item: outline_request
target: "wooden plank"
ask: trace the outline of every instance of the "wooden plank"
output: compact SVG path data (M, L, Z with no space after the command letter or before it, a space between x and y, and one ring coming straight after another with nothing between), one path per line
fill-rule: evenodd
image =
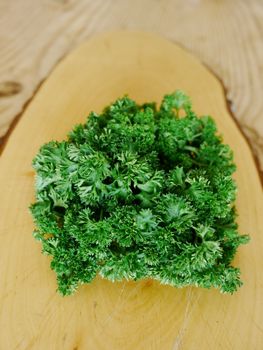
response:
M263 101L262 97L263 85L263 69L262 65L263 51L263 2L259 0L244 1L240 0L190 0L186 1L176 0L157 1L147 0L123 1L117 0L42 0L38 1L30 0L17 1L1 0L0 8L0 136L5 134L14 118L22 111L24 105L33 95L39 85L47 76L59 60L68 52L92 34L117 28L146 30L160 33L178 43L192 52L210 67L224 82L229 103L242 129L249 139L255 153L259 159L263 171Z
M61 62L43 85L29 106L12 134L0 160L0 238L0 274L1 278L0 293L0 349L52 349L56 350L119 349L216 349L261 349L263 345L262 329L263 323L262 288L263 240L261 236L263 204L259 178L248 146L228 113L222 87L217 79L194 58L172 43L148 33L111 33L92 39L80 47ZM252 240L250 244L239 249L235 262L241 268L244 285L235 295L224 295L215 290L192 288L177 289L151 281L113 283L99 278L89 285L82 286L75 295L63 298L57 294L55 276L49 267L49 258L40 254L41 247L31 236L33 226L28 207L34 196L31 161L41 144L52 139L62 140L74 124L84 121L87 114L92 110L99 112L107 104L126 93L139 102L158 100L165 94L179 87L192 96L194 109L201 114L210 114L214 116L226 142L233 148L238 169L236 179L239 190L237 204L240 231L251 235Z

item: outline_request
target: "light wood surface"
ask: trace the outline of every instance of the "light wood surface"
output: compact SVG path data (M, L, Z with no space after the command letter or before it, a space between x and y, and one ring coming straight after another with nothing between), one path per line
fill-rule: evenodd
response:
M158 0L43 0L0 0L0 136L5 134L15 116L20 113L24 105L34 94L38 86L48 75L59 60L73 48L95 33L116 29L136 29L157 32L186 48L209 66L223 81L231 109L250 142L254 152L258 157L263 171L263 44L263 0Z
M263 349L263 310L262 297L263 289L262 268L263 262L262 215L263 209L262 192L258 175L249 147L227 111L223 89L218 80L192 56L170 42L152 34L116 32L93 38L78 48L61 62L40 89L14 130L0 159L0 235L1 239L0 250L0 349L73 350L146 350L150 349L167 350L223 349L228 350ZM237 203L240 232L251 234L252 242L239 249L234 263L241 268L244 285L235 295L222 295L219 291L194 288L177 289L151 281L112 283L98 277L92 284L80 287L75 295L64 298L57 294L55 275L49 268L50 258L41 255L41 245L32 238L33 223L27 208L34 198L34 175L30 162L40 146L51 139L62 140L74 124L84 121L87 114L92 110L99 112L107 104L126 93L139 102L160 101L163 95L177 88L185 90L192 98L194 108L198 113L213 115L225 140L234 149L237 166L236 180L239 188Z

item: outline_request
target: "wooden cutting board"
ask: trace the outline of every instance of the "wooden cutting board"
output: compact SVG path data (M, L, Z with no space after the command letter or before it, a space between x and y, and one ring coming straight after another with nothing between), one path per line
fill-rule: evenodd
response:
M261 271L263 264L263 242L262 238L263 216L262 190L257 171L249 147L228 112L223 89L219 81L198 61L173 43L148 33L116 32L95 37L80 47L62 61L43 84L11 135L0 160L0 305L0 349L75 350L119 349L124 350L209 349L263 349L263 280ZM192 287L179 289L161 285L154 281L128 282L114 283L98 278L90 285L82 286L75 295L64 298L57 294L55 274L49 268L50 258L41 254L41 246L32 238L33 224L27 207L34 199L34 174L31 167L31 161L41 144L52 139L62 140L74 124L83 122L91 110L100 112L105 105L127 93L138 102L160 101L163 95L180 88L192 97L194 110L201 114L210 114L214 116L226 142L233 148L238 169L236 179L239 190L237 203L240 232L251 234L251 243L240 248L234 263L241 268L244 285L235 295L224 295L215 290L205 290Z

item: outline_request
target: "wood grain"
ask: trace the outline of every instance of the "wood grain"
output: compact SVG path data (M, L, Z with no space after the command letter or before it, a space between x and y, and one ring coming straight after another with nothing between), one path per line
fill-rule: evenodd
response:
M262 299L263 285L261 270L263 262L263 241L261 233L263 222L263 198L259 179L249 147L227 111L223 90L218 80L194 58L168 41L150 34L117 32L92 39L80 47L61 62L43 85L25 112L12 134L0 160L0 235L1 239L0 250L0 349L73 350L130 350L170 350L221 349L242 350L263 348L263 310ZM49 258L42 255L40 246L31 236L33 225L27 208L34 198L34 178L30 162L41 144L52 139L62 140L74 124L84 121L90 110L100 111L104 106L125 93L140 102L161 100L162 95L180 86L192 97L194 109L201 114L210 114L214 116L226 142L233 148L238 169L236 180L239 189L237 203L240 231L251 235L252 240L250 244L239 249L235 262L241 269L244 285L234 296L221 294L216 290L206 290L195 288L177 289L151 281L114 283L98 278L90 285L82 286L75 295L63 298L56 293L55 275L49 268Z
M188 0L184 1L178 0L95 0L42 0L38 1L30 0L0 0L0 11L0 136L5 134L14 118L22 111L24 105L32 96L39 85L47 76L59 60L68 52L94 33L120 28L128 30L135 29L157 32L187 48L209 66L222 80L226 88L229 104L242 129L248 138L263 170L263 52L263 2L259 0Z

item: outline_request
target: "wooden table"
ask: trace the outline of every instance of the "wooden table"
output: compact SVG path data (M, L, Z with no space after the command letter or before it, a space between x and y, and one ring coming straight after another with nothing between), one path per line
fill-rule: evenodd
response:
M131 30L135 29L156 32L176 42L193 53L219 77L224 85L228 106L248 139L263 171L263 168L263 49L263 2L259 0L184 0L165 0L161 1L145 0L77 0L37 0L0 0L0 133L2 137L13 129L19 116L42 82L65 54L95 33L116 29Z

